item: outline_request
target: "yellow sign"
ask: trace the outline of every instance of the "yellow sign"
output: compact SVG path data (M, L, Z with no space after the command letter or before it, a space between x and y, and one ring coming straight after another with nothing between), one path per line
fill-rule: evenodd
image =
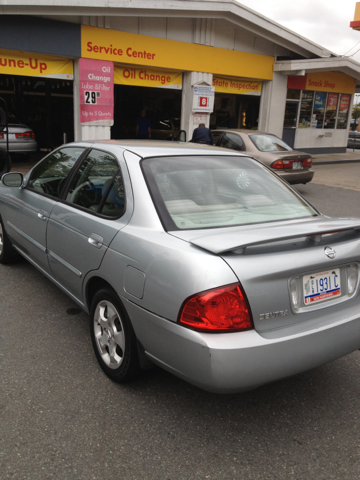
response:
M355 6L354 21L352 22L350 22L350 27L356 30L359 30L360 28L360 2L357 2Z
M304 89L308 90L328 92L353 94L355 91L356 83L356 79L345 74L338 72L315 72L313 73L307 73L306 78L306 85Z
M213 87L215 87L215 92L218 93L241 94L250 95L255 95L259 96L261 94L262 82L260 81L254 81L245 79L233 78L229 78L214 76L213 79Z
M158 87L182 90L182 72L164 71L162 70L150 69L146 67L136 68L133 66L114 65L114 84L131 85L150 87Z
M28 53L19 51L5 50L0 50L0 74L5 74L27 76L37 76L62 79L73 79L73 61L65 58L52 57L48 56L43 56L36 53Z
M273 72L274 57L212 47L123 32L81 25L81 55L85 58L108 60L113 62L146 66L153 68L162 68L183 71L190 71L205 72L222 75L255 79L272 80Z

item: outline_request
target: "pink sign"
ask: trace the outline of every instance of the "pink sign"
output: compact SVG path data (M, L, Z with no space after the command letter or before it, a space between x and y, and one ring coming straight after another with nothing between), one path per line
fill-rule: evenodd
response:
M336 110L337 106L338 94L329 93L328 95L327 106L327 110Z
M80 124L105 125L113 125L114 115L114 69L113 62L108 61L79 58L79 85L80 107Z

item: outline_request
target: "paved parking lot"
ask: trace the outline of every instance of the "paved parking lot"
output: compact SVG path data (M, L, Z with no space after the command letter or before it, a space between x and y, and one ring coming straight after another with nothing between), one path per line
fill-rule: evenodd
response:
M204 392L157 368L148 372L136 382L128 385L115 385L100 370L91 347L87 315L56 287L29 264L23 261L11 266L0 266L1 317L0 328L0 480L99 480L104 478L134 480L358 480L360 476L360 448L359 381L360 351L309 372L243 394L221 396ZM360 195L354 186L359 175L360 164L316 165L314 182L296 188L325 214L360 217ZM343 176L341 189L335 186Z

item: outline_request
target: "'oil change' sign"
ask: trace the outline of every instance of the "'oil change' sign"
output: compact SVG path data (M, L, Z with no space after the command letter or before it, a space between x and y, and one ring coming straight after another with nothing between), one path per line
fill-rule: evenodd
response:
M113 125L114 111L114 68L112 62L98 60L82 59L79 60L79 87L80 109L80 124L103 125Z

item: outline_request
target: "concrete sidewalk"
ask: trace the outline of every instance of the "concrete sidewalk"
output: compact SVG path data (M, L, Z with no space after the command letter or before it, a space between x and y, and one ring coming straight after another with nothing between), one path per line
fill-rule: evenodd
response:
M348 149L345 153L325 154L313 154L313 164L315 165L336 164L347 163L360 162L360 149L356 150Z

